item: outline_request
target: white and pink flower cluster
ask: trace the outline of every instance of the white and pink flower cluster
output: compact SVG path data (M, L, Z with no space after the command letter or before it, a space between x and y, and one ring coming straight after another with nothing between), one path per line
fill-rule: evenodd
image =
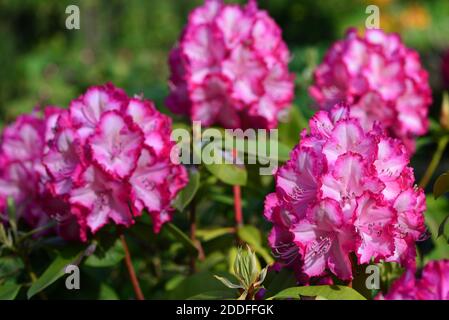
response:
M449 300L449 260L440 260L438 261L431 261L423 268L419 277L415 277L416 269L412 268L407 270L391 287L386 295L379 294L375 299L382 300Z
M76 228L73 224L73 220L68 217L64 218L68 208L61 199L53 197L46 187L49 177L42 163L42 157L48 141L52 138L52 127L61 110L55 107L46 107L42 117L37 110L30 114L22 115L17 118L15 122L6 127L2 132L0 144L0 218L5 223L7 219L6 210L7 199L10 198L14 201L17 218L24 221L32 228L43 228L50 223L52 217L59 221L58 228L60 233L70 240L76 237ZM49 227L45 232L51 231Z
M158 232L162 224L170 220L172 215L171 203L178 191L187 184L187 173L183 166L172 163L170 157L174 142L170 141L171 127L170 118L158 112L151 101L128 97L124 91L109 84L102 86L89 88L85 94L71 102L68 110L62 112L55 123L54 136L44 157L43 162L50 176L49 187L53 195L62 198L69 204L71 214L75 215L80 228L80 239L85 240L89 231L94 233L110 221L127 227L134 223L134 217L139 216L145 207L152 217L155 231Z
M301 140L291 153L290 158L276 173L276 192L268 195L265 202L265 217L275 225L268 238L274 253L284 265L292 267L310 277L327 275L329 270L340 279L348 280L352 278L351 256L356 257L359 265L381 260L398 262L407 266L413 266L415 262L415 243L425 232L423 212L425 208L425 196L423 190L414 186L414 177L412 168L408 166L409 157L403 144L398 140L388 137L380 127L376 126L371 130L365 130L359 119L351 116L349 109L343 105L337 105L329 112L320 110L310 121L310 135L305 130L301 135Z
M352 105L351 115L358 118L365 130L370 130L375 121L380 122L391 136L401 139L410 153L414 153L416 136L424 135L428 129L428 110L432 101L427 72L422 68L419 56L417 52L405 46L397 34L388 34L380 30L371 29L366 31L364 37L358 36L356 29L350 29L345 39L335 42L327 53L323 63L317 67L314 73L314 85L308 90L321 109L328 110L336 103L345 102Z
M201 121L204 126L218 124L228 128L275 128L282 111L287 109L292 101L294 93L293 75L288 72L289 51L281 36L281 30L267 12L258 9L255 0L250 0L246 6L226 5L220 0L206 0L204 5L195 9L189 16L187 25L182 34L180 41L170 53L169 61L171 69L170 84L171 93L166 102L169 107L174 113L188 115L192 120Z

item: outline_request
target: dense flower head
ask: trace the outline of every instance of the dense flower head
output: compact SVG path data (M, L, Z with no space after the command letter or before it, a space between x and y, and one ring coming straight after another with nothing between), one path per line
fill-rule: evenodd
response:
M178 192L187 182L187 174L184 167L171 161L170 154L175 143L170 140L171 128L171 119L158 112L152 102L137 97L129 98L124 91L109 84L102 86L91 87L81 96L70 103L69 109L64 111L57 119L51 140L43 161L50 178L47 185L53 195L64 199L70 208L70 214L76 217L80 230L80 238L85 240L89 232L94 233L110 221L123 226L129 226L134 223L134 218L147 209L153 220L154 230L158 232L162 224L170 220L173 212L170 204Z
M375 299L396 300L449 300L449 260L441 260L437 261L431 261L425 265L419 276L415 276L417 270L413 268L407 269L401 277L393 283L387 294L379 294Z
M171 70L170 83L170 95L165 102L173 112L189 116L192 120L201 121L204 126L218 124L228 128L252 127L257 128L275 128L283 110L289 107L293 97L293 76L288 71L289 51L281 36L281 30L267 12L258 9L256 2L252 0L245 6L223 4L221 0L206 0L204 5L197 8L189 15L188 22L178 43L170 53L169 62Z
M356 30L350 28L345 39L336 42L327 53L322 64L318 66L314 73L314 84L310 87L309 92L321 109L328 110L336 103L343 101L353 106L351 110L352 116L358 118L365 130L371 129L374 122L379 121L391 136L401 139L409 152L413 153L415 149L415 138L426 133L428 129L428 111L432 99L428 79L428 74L422 67L418 53L404 45L398 34L389 34L377 29L368 29L363 37L359 36Z
M265 217L274 224L268 240L274 253L285 266L292 267L301 274L310 277L325 276L328 270L341 279L352 279L351 256L356 255L359 265L381 260L398 262L407 266L415 263L415 241L420 240L425 231L423 212L425 208L425 196L423 190L414 186L413 170L408 166L409 158L404 146L400 141L390 137L376 124L372 130L365 130L359 119L352 116L349 108L343 105L336 105L330 112L318 111L310 121L310 133L302 132L300 143L291 151L290 160L276 171L276 190L265 199Z
M8 197L13 200L17 217L33 228L43 227L50 222L48 206L58 207L58 199L52 198L45 186L48 176L41 160L47 143L51 136L54 121L61 109L54 107L46 107L41 117L40 111L36 110L30 114L25 114L20 116L3 130L0 142L0 215L4 221L6 217L6 205Z

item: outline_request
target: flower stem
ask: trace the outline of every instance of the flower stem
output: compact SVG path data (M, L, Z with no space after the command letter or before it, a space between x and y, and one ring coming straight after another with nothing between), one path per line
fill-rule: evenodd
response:
M420 187L425 188L429 182L433 175L440 162L442 156L449 140L449 135L444 135L446 136L443 136L439 139L437 148L426 170L426 171L419 184Z
M136 276L131 257L130 253L124 234L120 234L119 236L123 246L125 253L125 261L126 265L133 287L137 300L143 300L145 299L141 290L139 282Z
M234 185L233 187L234 199L235 219L236 227L238 228L242 226L243 224L243 219L241 201L241 190L239 185Z

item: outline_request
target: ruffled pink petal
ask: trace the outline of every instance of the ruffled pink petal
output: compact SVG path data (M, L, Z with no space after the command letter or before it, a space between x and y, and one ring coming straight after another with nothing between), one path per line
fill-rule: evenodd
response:
M91 149L93 161L103 168L107 172L120 178L124 178L130 175L135 168L135 164L140 154L143 143L143 135L140 129L128 121L116 111L106 112L102 115L95 133L89 138L88 143Z

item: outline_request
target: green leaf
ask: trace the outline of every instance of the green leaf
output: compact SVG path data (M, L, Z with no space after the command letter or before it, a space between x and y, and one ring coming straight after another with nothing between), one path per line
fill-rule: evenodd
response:
M110 267L115 265L119 263L125 256L125 252L120 240L117 239L112 245L107 248L102 248L99 244L94 253L88 257L85 261L85 265L92 267L102 268L103 267Z
M424 263L425 263L431 260L449 259L449 248L444 237L438 237L439 229L447 215L449 211L449 201L447 198L443 197L437 200L435 200L433 196L426 196L426 203L427 209L425 213L425 221L430 231L431 237L433 244L432 250L424 256ZM445 224L445 231L447 231L447 224Z
M205 166L209 172L215 176L221 181L227 184L232 185L238 185L242 186L246 185L247 181L247 173L246 169L242 166L231 164L221 163L223 164L205 164Z
M445 226L449 218L449 214L448 216L446 216L439 226L438 228L438 232L437 237L439 237L444 234L444 232Z
M78 261L82 255L83 251L74 250L70 249L59 253L55 259L39 278L32 285L29 289L27 293L28 300L29 299L46 288L64 275L64 271L66 266L73 263Z
M186 187L181 190L177 196L174 202L173 206L178 210L182 212L188 205L193 199L200 186L200 172L196 169L190 169L189 172L189 181Z
M444 173L438 177L433 187L433 191L435 199L436 199L445 193L449 191L449 173L445 172L447 173Z
M249 244L253 249L257 253L264 259L267 264L271 264L274 260L270 253L266 248L262 246L262 237L260 231L255 227L250 225L246 225L238 228L238 234L239 238Z
M286 288L294 286L297 284L297 280L292 269L283 268L278 272L271 272L267 274L267 278L265 284L267 292L267 296L272 296Z
M215 278L221 282L224 285L229 288L234 289L244 289L241 284L235 284L231 282L231 281L224 277L222 277L215 275Z
M224 235L229 234L235 233L235 228L229 227L221 227L223 228L205 229L198 229L196 232L196 236L199 238L204 241L208 241Z
M299 299L303 296L312 297L320 297L329 300L365 300L367 299L353 289L349 287L345 286L330 285L322 285L318 286L312 286L294 287L286 289L278 293L274 296L268 299Z
M181 230L172 223L167 223L164 225L164 229L165 229L169 232L184 245L185 248L192 254L198 254L199 252L198 248L197 247L193 241Z
M117 294L113 288L108 285L104 283L101 283L100 285L99 298L101 300L118 300L119 298Z
M187 277L178 283L178 285L172 290L168 292L166 298L171 299L187 299L196 296L205 292L214 291L223 291L223 284L215 280L213 274L209 272L200 272ZM220 276L229 277L230 275L226 273L220 273Z
M214 291L210 291L204 292L199 294L188 298L188 300L216 300L231 299L235 299L236 297L235 291L229 290L212 290Z
M219 139L213 142L216 148L227 150L228 153L236 148L240 156L244 153L255 158L266 161L267 160L274 160L285 161L289 159L289 154L291 150L291 146L283 143L273 136L271 142L269 136L264 139L259 136L250 138L239 137L235 135L225 132L225 139L232 139L234 143L232 145L224 142L223 140ZM273 154L271 147L275 147L277 144L277 153ZM296 142L297 144L297 137Z
M13 282L7 282L1 285L0 286L0 300L14 300L19 292L21 288L21 285L19 285Z

